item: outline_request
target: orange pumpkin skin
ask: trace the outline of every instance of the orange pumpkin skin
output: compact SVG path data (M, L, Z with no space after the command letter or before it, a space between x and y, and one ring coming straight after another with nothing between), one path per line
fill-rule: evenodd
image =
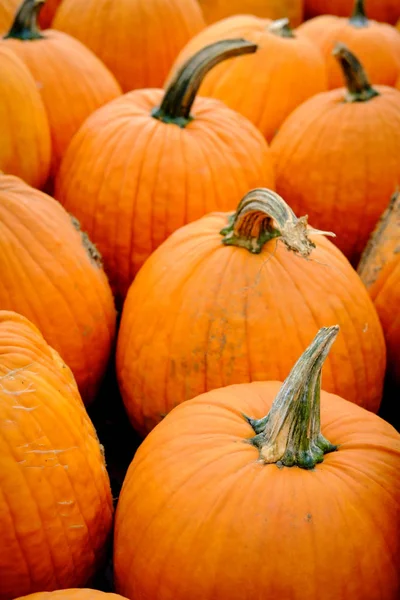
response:
M36 187L41 187L47 179L49 173L51 156L51 141L48 120L44 106L32 76L26 67L13 52L4 47L0 46L0 126L1 132L0 155L0 170L9 173L20 176L30 184Z
M46 0L44 5L40 12L39 19L40 28L45 29L50 28L51 25L57 10L62 0Z
M305 0L305 14L307 19L320 15L328 14L344 17L349 15L354 5L354 0L330 0L328 5L326 0ZM366 8L368 12L369 18L394 25L400 17L400 6L398 0L366 0Z
M0 5L0 34L5 33L11 25L13 20L14 15L17 9L20 4L21 0L1 0Z
M24 315L38 326L46 339L61 355L73 372L84 400L88 402L94 398L106 368L113 343L116 317L112 295L105 275L99 264L94 247L74 227L69 216L59 203L45 194L28 186L16 177L0 175L0 270L1 274L0 297L0 309L13 310Z
M309 40L302 38L288 38L268 32L271 21L250 16L236 16L210 26L196 36L189 42L178 56L171 70L171 74L175 73L183 62L213 40L228 38L233 35L242 37L259 45L258 51L253 55L243 57L218 65L206 76L200 88L199 94L222 100L226 105L242 114L257 126L269 142L287 116L300 104L312 96L327 89L327 76L323 58L319 50Z
M201 97L196 99L192 113L195 119L183 129L173 124L166 124L152 117L150 112L161 103L163 90L135 90L99 110L87 120L73 140L62 163L56 182L56 198L77 218L99 248L118 306L122 302L135 275L149 255L177 228L214 210L228 210L234 208L243 194L250 188L262 185L274 186L274 178L270 151L262 136L251 123L216 100Z
M71 372L58 355L45 341L36 327L21 315L1 310L0 315L0 448L1 455L0 474L1 483L0 514L0 599L6 600L38 591L84 585L95 572L103 558L104 548L112 526L112 497L103 455L95 430L86 412Z
M98 108L122 94L121 89L114 77L96 56L77 40L61 32L53 30L42 31L42 39L25 40L8 38L0 42L13 50L24 62L31 72L37 84L47 113L52 139L52 159L51 176L54 178L62 158L72 138L86 118Z
M58 590L51 592L40 592L23 597L23 600L121 600L122 597L117 594L103 592L96 589L82 588L84 589L68 589ZM22 600L22 598L17 599Z
M342 332L333 349L324 369L324 386L327 391L339 393L373 411L377 411L380 403L385 366L385 349L382 331L375 309L360 279L337 248L325 238L314 240L317 244L308 261L295 256L274 240L267 242L260 254L251 254L246 249L222 245L220 231L227 222L227 214L217 213L205 217L178 230L156 250L139 272L129 291L124 305L117 343L117 375L126 410L134 428L144 436L176 405L206 391L235 383L283 378L319 326L339 323Z
M398 308L400 304L400 195L396 194L393 198L388 210L384 213L375 231L371 237L370 244L364 253L358 269L359 274L368 289L379 316L385 336L388 354L388 367L387 371L390 378L390 382L400 389L400 314Z
M143 441L128 471L118 503L115 526L114 561L117 591L130 599L149 598L156 600L241 600L290 598L294 600L319 600L335 600L339 598L357 600L397 600L399 592L399 468L400 452L399 435L387 422L355 405L325 392L321 393L321 429L331 442L339 445L339 450L326 455L313 471L262 464L256 447L242 442L254 436L253 430L241 413L260 419L266 414L280 387L278 382L256 382L209 392L178 407ZM272 346L266 360L275 358L276 348Z
M292 27L298 26L301 23L303 15L303 0L204 0L199 0L206 22L210 24L236 14L247 14L259 17L272 19L289 18Z
M328 15L324 15L303 23L295 32L300 36L305 37L317 45L325 58L328 74L328 84L330 89L338 88L343 86L343 76L339 66L332 54L333 47L337 41L344 42L363 64L372 83L394 86L400 72L400 34L390 25L369 20L365 26L354 25L349 18L344 18Z
M287 201L295 213L308 214L311 223L321 229L327 229L336 233L335 243L355 266L358 262L362 251L393 190L400 182L400 95L398 90L384 86L373 86L381 95L366 102L344 103L345 89L339 89L321 94L309 100L301 106L287 119L271 146L274 156L278 191Z
M175 57L192 36L199 32L205 25L201 10L196 0L146 0L145 5L142 0L120 0L114 3L107 0L63 0L53 21L52 26L77 38L93 51L108 67L120 83L124 92L140 88L161 87Z

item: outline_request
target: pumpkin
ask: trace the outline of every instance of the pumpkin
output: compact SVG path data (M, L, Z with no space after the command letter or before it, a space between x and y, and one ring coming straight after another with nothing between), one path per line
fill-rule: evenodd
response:
M117 506L114 543L114 563L117 591L129 598L148 598L154 600L251 600L256 599L331 600L342 599L363 600L398 600L400 592L399 490L400 436L389 424L375 415L337 396L321 391L321 368L338 329L334 326L320 330L282 385L274 381L246 383L208 392L175 408L142 443L129 468ZM276 349L272 347L265 360L273 359Z
M198 33L205 25L201 10L196 0L120 0L112 2L108 0L63 0L53 21L52 26L77 38L92 50L108 67L115 76L125 92L140 88L161 87L175 57L192 36Z
M400 95L398 90L385 86L371 86L359 61L344 45L338 44L334 53L342 67L348 89L337 89L315 96L293 112L283 125L271 146L274 153L278 192L287 199L294 211L308 214L311 221L319 228L333 230L337 235L335 242L353 265L357 265L362 251L393 190L400 181Z
M69 216L59 203L42 192L33 189L16 177L0 175L0 309L14 310L26 316L39 328L47 340L62 356L74 373L81 393L86 403L94 398L106 368L113 343L116 316L111 291L102 268L99 254L86 235L79 230L79 224Z
M0 5L0 34L6 32L12 23L15 12L17 8L20 3L20 0L1 0Z
M358 267L359 275L368 289L376 308L383 327L388 353L388 373L390 378L399 390L400 388L400 314L398 308L400 304L400 193L396 192L393 196L388 208L384 213L370 239Z
M96 56L76 40L58 31L48 30L41 32L36 24L37 13L42 5L41 0L24 0L17 14L10 30L1 43L14 51L25 63L35 78L47 112L51 132L53 152L51 174L53 179L62 157L73 136L86 118L96 109L121 94L121 89L112 75Z
M292 26L295 27L301 23L303 14L303 0L204 0L199 0L205 19L207 23L213 23L221 20L227 17L238 14L249 14L264 18L278 19L281 18L288 18Z
M41 28L45 29L50 28L56 12L62 0L45 0L43 7L39 15L39 23Z
M329 6L325 0L305 0L305 15L307 19L320 15L330 14L345 17L349 15L355 0L329 0ZM398 0L366 0L366 7L370 18L382 22L393 24L400 18L400 6Z
M360 279L337 248L326 239L314 237L317 231L307 229L307 217L297 218L281 197L267 189L256 189L245 196L234 213L213 213L177 231L157 249L142 268L131 286L124 305L117 343L117 375L124 404L133 427L142 435L146 434L176 405L206 391L232 384L259 380L282 379L295 359L305 348L312 332L323 323L340 323L343 335L326 366L325 390L340 394L372 411L377 411L380 405L385 365L385 349L382 331L375 309Z
M122 597L113 593L108 593L94 589L82 588L84 589L66 589L49 592L40 592L23 597L23 600L121 600Z
M270 142L284 120L297 106L310 97L327 89L327 78L325 65L320 51L307 39L298 37L289 27L287 19L271 22L251 16L238 16L213 25L201 32L188 43L177 58L171 71L172 77L184 62L207 44L211 38L223 39L229 36L231 31L258 45L258 53L220 65L207 75L200 89L200 94L222 100L226 105L242 114L255 124Z
M49 174L51 157L51 141L48 120L44 106L32 75L14 53L0 45L0 125L1 133L0 156L0 171L6 172L20 176L26 181L36 187L44 185Z
M0 474L1 486L0 507L0 599L5 600L40 591L85 585L102 563L105 546L112 526L112 497L101 446L80 397L72 373L57 353L45 341L38 329L24 317L14 312L0 311Z
M177 228L213 210L232 210L248 187L274 184L272 161L269 149L262 136L251 123L216 100L199 98L193 103L202 78L216 63L236 55L256 51L256 45L239 39L220 42L206 48L186 63L164 94L162 90L135 90L99 110L87 120L73 140L64 158L56 183L56 197L71 213L77 216L103 255L105 267L119 307L137 271L152 252Z
M364 0L355 0L354 8L350 18L339 17L328 15L320 16L306 22L297 29L297 34L305 37L316 44L321 51L325 59L328 72L328 81L330 89L342 87L343 79L340 67L332 54L333 47L337 41L345 43L352 52L356 54L365 68L372 83L394 85L400 73L400 36L394 28L388 24L367 20Z

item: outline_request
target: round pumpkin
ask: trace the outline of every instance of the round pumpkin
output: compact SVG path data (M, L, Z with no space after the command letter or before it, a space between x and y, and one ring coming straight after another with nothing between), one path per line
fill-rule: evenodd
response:
M269 190L251 191L241 202L235 214L225 213L211 214L177 231L156 250L139 272L129 291L123 309L117 344L117 375L126 410L133 427L144 436L176 405L206 391L232 384L283 378L320 324L340 323L343 333L326 365L324 384L327 391L340 394L372 411L377 411L381 400L385 363L385 349L382 331L375 309L360 279L337 248L323 237L315 238L315 230L307 230L307 218L297 218L281 198Z
M121 0L111 2L107 0L63 0L52 23L53 27L73 36L85 44L104 62L115 76L125 92L140 88L161 87L176 55L190 39L194 35L204 28L205 23L197 0Z
M42 10L40 12L38 20L41 28L45 29L50 28L51 25L57 10L62 0L45 0Z
M261 134L251 123L218 101L200 97L193 103L204 74L216 63L235 55L256 51L255 45L239 39L220 42L203 50L186 64L165 93L159 89L135 90L99 110L87 120L73 140L64 158L56 183L56 197L72 214L76 215L103 255L105 268L120 307L137 271L152 252L177 228L213 210L232 210L249 186L274 185L272 162L269 149Z
M307 19L320 15L328 14L345 17L349 15L355 0L329 0L329 4L324 0L305 0L305 14ZM382 22L390 23L394 25L400 17L400 5L398 0L366 0L366 7L370 18Z
M94 398L106 369L113 343L116 315L111 291L101 265L100 255L84 233L79 230L79 223L71 218L57 201L43 193L30 187L16 177L0 175L0 309L14 310L24 315L39 327L46 339L61 355L73 372L84 400L88 402Z
M353 265L357 265L362 251L393 190L400 181L400 94L398 90L385 86L371 86L357 58L345 46L338 44L335 53L342 66L347 83L347 89L337 89L315 96L293 112L283 125L271 146L274 153L278 192L285 197L294 211L308 214L312 223L319 228L333 230L336 234L336 243Z
M205 19L207 23L213 23L221 20L227 17L238 14L247 14L270 19L288 18L292 26L295 27L301 23L303 15L303 0L199 0Z
M23 600L119 600L123 597L113 593L108 593L95 589L84 588L82 589L65 589L48 592L40 592L23 597ZM17 600L22 600L21 598Z
M327 80L326 69L322 55L312 42L307 39L298 37L290 28L286 19L273 22L250 16L239 16L230 18L210 26L196 36L189 42L178 56L171 70L171 77L181 68L182 63L208 44L211 40L215 41L235 35L241 36L258 45L258 53L220 65L207 75L200 89L200 94L221 100L229 107L239 112L255 124L269 141L273 138L285 118L300 104L312 96L327 89Z
M366 286L374 303L383 327L388 353L388 374L391 380L400 391L400 313L398 309L400 305L400 193L396 192L393 196L388 208L384 213L370 239L358 267L359 274Z
M102 563L112 524L112 497L102 449L78 392L72 373L57 353L45 341L38 329L24 317L12 312L0 311L0 473L1 486L0 507L0 599L5 600L36 592L85 585Z
M45 184L49 174L51 157L51 142L49 124L43 103L32 76L28 69L14 53L0 45L0 126L1 132L0 155L0 170L12 174L20 176L27 182L36 187L40 187Z
M356 0L353 12L349 18L326 15L314 18L301 25L296 31L299 36L303 36L316 44L321 51L325 59L328 73L328 82L330 90L343 86L343 78L340 67L332 54L335 43L339 41L346 44L352 52L356 54L366 70L370 81L377 84L394 85L400 73L400 34L390 25L369 20L366 15L364 0Z
M50 126L52 141L52 158L51 177L55 176L61 159L75 133L87 117L98 108L121 94L121 89L113 76L97 57L79 42L70 36L54 30L40 31L36 24L37 12L43 4L34 0L24 0L15 18L13 25L0 44L13 50L25 63L34 77L45 106Z
M114 565L117 591L130 599L145 598L156 600L251 600L255 599L328 600L344 599L361 600L398 600L400 592L399 489L400 435L386 422L375 415L337 396L321 391L321 366L339 328L331 327L320 331L283 384L273 381L236 385L209 392L177 407L142 443L129 468L117 506L114 542ZM264 359L273 360L277 348L271 347ZM292 338L285 340L288 346L302 330L301 325Z
M0 34L4 33L8 30L12 23L15 12L20 3L21 0L1 0L0 5Z

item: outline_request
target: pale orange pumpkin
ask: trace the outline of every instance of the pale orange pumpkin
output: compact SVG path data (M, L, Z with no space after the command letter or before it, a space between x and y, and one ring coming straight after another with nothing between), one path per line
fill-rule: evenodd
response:
M288 18L292 27L296 27L301 23L303 16L303 0L199 0L206 22L210 24L215 22L237 14L244 15L253 15L259 17L273 19Z

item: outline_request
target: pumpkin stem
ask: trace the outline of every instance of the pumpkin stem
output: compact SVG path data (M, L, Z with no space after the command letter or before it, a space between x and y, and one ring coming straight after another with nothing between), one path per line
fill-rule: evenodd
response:
M308 238L309 234L316 234L336 237L332 232L325 232L308 227L307 216L297 218L291 209L277 193L264 188L257 188L252 190L241 200L235 213L228 218L228 226L219 232L223 237L222 242L226 245L233 245L245 248L252 253L260 253L264 245L273 238L279 238L285 245L287 249L296 253L303 257L308 257L316 245Z
M41 32L37 22L38 17L45 0L24 0L17 11L14 21L9 31L4 37L4 39L9 38L23 40L30 40L41 39L44 37Z
M268 31L274 34L284 38L296 38L289 24L290 22L288 18L283 18L273 21L268 27Z
M365 8L365 0L355 0L353 11L351 16L349 20L351 24L356 27L360 27L360 28L369 26L369 21L366 15Z
M167 123L172 123L184 128L193 118L190 114L192 106L201 84L207 73L217 64L229 58L241 55L255 53L259 46L243 39L230 39L220 41L206 46L189 59L178 71L169 84L160 107L155 108L152 112L153 117Z
M400 191L396 190L390 200L388 207L381 216L370 238L358 264L357 271L364 284L368 289L374 284L385 265L386 253L382 253L381 249L384 247L385 242L391 244L391 240L399 240L400 228ZM400 250L398 243L395 243L395 252Z
M347 93L345 99L346 102L362 102L370 100L375 97L380 95L371 85L365 72L361 64L355 55L349 50L345 44L339 42L334 46L333 55L338 61L342 69L347 89Z
M317 463L323 462L324 454L337 450L337 446L333 445L320 433L320 408L321 370L331 347L337 336L339 329L338 325L320 329L313 341L298 360L287 377L274 401L270 411L267 416L260 420L256 420L245 417L254 429L256 436L247 441L258 448L261 460L267 464L275 463L279 466L296 466L306 469L313 469Z

